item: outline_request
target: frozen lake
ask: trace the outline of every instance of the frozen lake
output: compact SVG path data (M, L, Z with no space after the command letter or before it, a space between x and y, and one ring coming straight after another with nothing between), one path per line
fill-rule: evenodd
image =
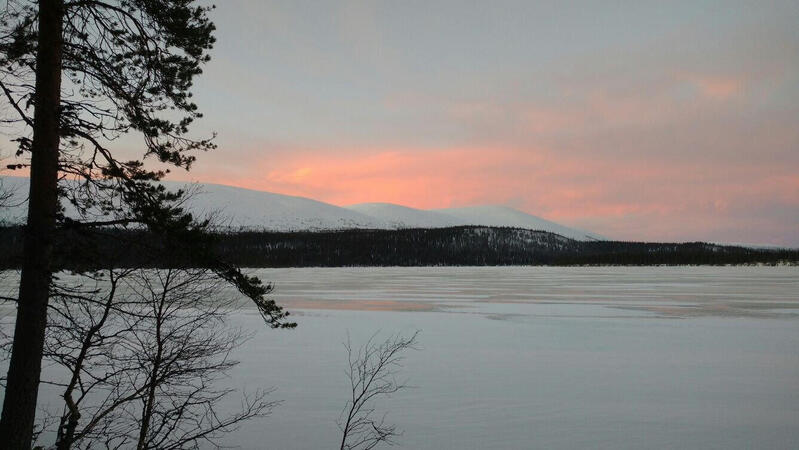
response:
M381 268L260 270L259 275L278 284L274 297L297 312L298 330L260 332L244 349L235 378L248 386L276 386L274 397L285 400L272 417L257 425L244 426L231 442L246 448L260 448L267 441L270 448L332 448L338 434L334 422L346 398L345 353L342 344L348 331L357 344L379 329L387 333L420 331L420 351L408 353L404 372L415 387L381 403L404 432L400 446L416 449L731 448L791 449L799 446L799 268L715 267L587 268L509 267L503 268ZM244 314L239 319L245 327L258 327L258 318Z
M299 328L292 330L265 330L256 311L245 308L235 314L232 323L257 333L235 355L242 363L231 373L230 385L250 389L276 387L272 398L284 401L270 417L246 424L227 441L242 448L308 449L335 448L340 437L335 422L347 398L346 353L342 344L349 332L356 346L378 330L385 334L420 330L420 350L407 353L403 373L414 387L378 403L405 434L399 438L400 447L414 449L622 449L626 448L799 449L799 267L600 267L596 268L496 267L490 268L360 268L256 270L257 275L278 285L273 297L293 312Z

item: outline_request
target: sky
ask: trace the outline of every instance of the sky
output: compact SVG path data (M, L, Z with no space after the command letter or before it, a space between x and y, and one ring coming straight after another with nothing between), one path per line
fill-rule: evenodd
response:
M219 149L200 157L192 172L174 177L302 196L340 205L368 202L390 202L423 209L489 204L507 205L538 216L621 240L742 242L799 246L799 1L605 1L597 2L489 1L269 1L219 0L212 16L218 29L213 58L194 87L195 97L205 116L195 127L198 137L216 131Z

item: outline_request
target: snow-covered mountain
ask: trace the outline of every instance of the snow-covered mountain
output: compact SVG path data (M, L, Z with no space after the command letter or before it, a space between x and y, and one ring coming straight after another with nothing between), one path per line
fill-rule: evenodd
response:
M365 214L307 198L212 184L199 184L196 193L189 202L188 207L193 213L203 216L217 213L222 224L237 228L283 231L350 229L356 228L377 229L390 228L385 222ZM169 188L181 187L170 183L164 183Z
M462 221L455 217L446 214L433 211L415 209L400 205L388 203L363 203L344 207L347 209L354 211L373 217L386 223L393 228L438 228L462 225Z
M599 235L571 228L503 206L481 206L435 210L423 210L387 203L368 203L341 207L306 198L214 184L196 184L191 186L195 193L185 206L200 218L213 213L221 224L238 229L272 230L278 231L360 229L437 228L464 225L504 226L553 232L572 239L585 240L604 239ZM0 221L19 223L24 220L26 209L23 200L28 191L28 179L20 177L0 177L3 188L16 191L17 206L0 209ZM186 187L186 183L165 182L166 187L172 189ZM73 215L68 208L67 215Z
M278 194L223 185L202 183L192 184L177 182L163 182L167 188L173 190L187 187L192 193L185 207L198 217L214 216L215 223L236 229L247 229L285 231L350 229L356 228L371 229L392 228L383 221L361 213L307 198ZM0 177L1 186L15 193L15 199L10 203L23 203L15 207L0 209L0 221L16 223L23 221L26 214L26 206L23 202L29 188L29 179L22 177ZM75 213L72 207L66 203L66 215L74 217Z

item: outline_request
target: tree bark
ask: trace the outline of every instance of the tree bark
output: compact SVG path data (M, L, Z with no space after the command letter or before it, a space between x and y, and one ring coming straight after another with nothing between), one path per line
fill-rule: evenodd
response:
M62 61L63 25L63 0L39 0L38 44L36 60L35 105L27 224L24 245L24 253L13 344L0 423L0 441L8 450L27 450L31 449L47 317L47 308L51 278L51 265L58 199L57 191L59 148L59 119Z

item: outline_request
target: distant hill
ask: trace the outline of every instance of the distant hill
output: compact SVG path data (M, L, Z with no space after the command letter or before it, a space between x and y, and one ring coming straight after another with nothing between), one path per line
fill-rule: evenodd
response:
M494 227L507 227L546 231L577 240L605 240L605 238L597 234L569 227L504 206L487 205L482 206L442 209L435 211L460 219L458 225L476 225Z
M199 183L187 185L198 192L188 201L187 208L200 217L215 213L221 224L232 229L263 231L315 231L361 229L441 228L472 225L519 228L551 232L576 240L600 240L604 238L596 234L571 228L504 206L480 206L439 210L423 210L387 203L370 203L341 207L307 198L214 184ZM17 200L23 200L28 190L28 177L0 177L4 186L17 192ZM0 210L0 222L22 223L26 214L25 202L16 207ZM186 183L164 182L165 186L170 189L186 187ZM74 214L67 204L67 216Z
M345 207L351 210L370 216L387 223L393 228L441 228L457 226L469 226L508 227L551 232L576 240L605 240L600 235L568 227L505 206L489 205L431 210L421 210L388 203L364 203Z

